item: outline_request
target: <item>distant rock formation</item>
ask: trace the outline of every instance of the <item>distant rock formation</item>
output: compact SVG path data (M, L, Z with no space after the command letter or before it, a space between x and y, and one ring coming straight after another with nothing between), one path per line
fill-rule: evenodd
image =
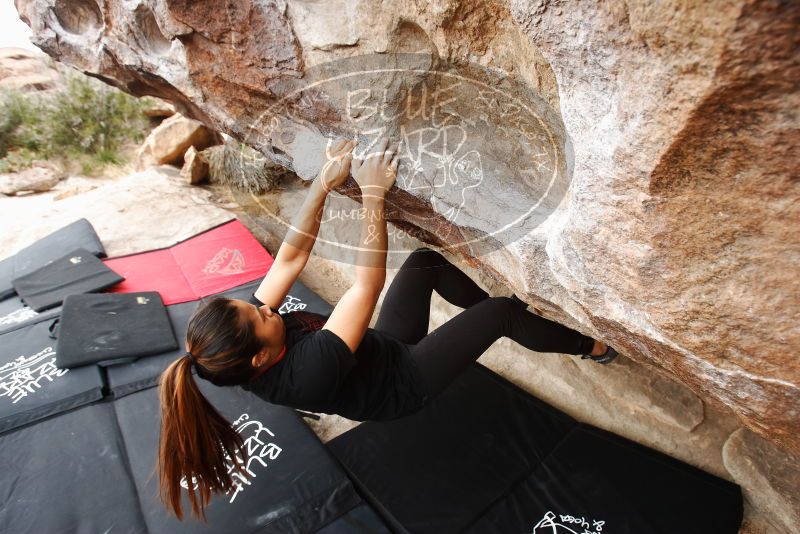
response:
M506 3L483 0L384 3L381 10L343 0L316 3L276 0L228 3L210 1L16 0L18 11L34 32L34 42L51 56L136 95L154 95L174 102L182 113L245 142L309 180L321 164L308 156L330 135L359 135L363 146L377 130L408 137L407 155L390 202L396 224L430 242L450 246L492 276L504 280L546 315L609 342L628 357L658 365L705 398L715 398L732 408L749 428L787 450L800 453L800 186L797 169L797 111L800 107L800 4L762 0L646 3L512 0ZM335 78L357 70L361 78Z
M0 90L17 90L25 92L38 91L45 91L58 88L63 84L63 78L57 67L52 64L52 60L42 54L19 48L8 47L0 49Z

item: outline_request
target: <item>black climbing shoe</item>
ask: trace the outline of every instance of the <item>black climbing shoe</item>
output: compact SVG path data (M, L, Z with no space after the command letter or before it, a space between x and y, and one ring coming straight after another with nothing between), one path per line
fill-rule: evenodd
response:
M595 355L585 354L581 356L581 359L589 359L595 362L602 364L606 364L610 363L618 356L618 352L614 349L612 347L608 346L606 350L603 354L599 355Z

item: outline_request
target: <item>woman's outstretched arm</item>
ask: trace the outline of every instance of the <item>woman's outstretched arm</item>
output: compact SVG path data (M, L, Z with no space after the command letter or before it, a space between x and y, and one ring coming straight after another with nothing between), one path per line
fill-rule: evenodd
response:
M386 194L393 184L396 178L398 146L394 146L387 151L388 140L382 139L377 145L375 150L368 155L363 164L354 163L354 178L361 188L363 203L366 213L363 221L355 268L356 280L352 287L345 293L337 304L323 329L331 330L345 342L352 352L356 351L370 322L376 303L384 285L386 276L387 235L384 205Z
M339 140L327 149L327 160L317 177L312 183L301 207L293 219L275 258L274 262L255 294L256 298L265 304L275 308L279 307L291 287L305 266L318 235L322 213L328 193L335 187L344 182L349 174L352 149L357 145L355 141Z

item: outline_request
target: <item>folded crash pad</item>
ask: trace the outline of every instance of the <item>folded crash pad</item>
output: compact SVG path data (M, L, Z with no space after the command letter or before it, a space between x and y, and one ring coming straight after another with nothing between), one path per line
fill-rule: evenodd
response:
M203 532L252 533L314 532L362 503L345 474L304 422L289 408L270 404L238 387L219 388L200 378L198 383L203 394L240 432L249 450L248 478L236 477L237 485L227 494L213 496L207 512L208 526L190 518L180 522L168 513L158 497L158 477L152 476L158 443L160 415L157 389L144 390L114 401L114 405L146 523L150 532L191 533ZM189 510L188 496L184 491L183 498L184 511ZM191 481L184 481L187 488Z
M119 398L134 392L156 385L159 376L168 365L185 353L185 334L189 318L201 301L194 301L166 306L172 327L179 344L179 349L140 359L134 362L108 366L107 373L109 387L114 396ZM297 280L293 285L280 307L280 313L286 313L297 310L306 310L328 316L333 308L320 297ZM229 298L247 300L261 283L260 279L220 293ZM216 295L211 295L201 300L208 300Z
M88 251L84 249L75 249L46 265L12 281L15 290L26 304L38 312L60 305L68 295L99 291L119 283L123 278L108 267L100 260Z
M576 421L476 363L469 368L421 412L395 421L365 423L328 442L329 449L342 461L360 491L396 530L414 532L533 532L537 534L600 533L737 533L743 510L739 487L645 447Z
M106 253L104 248L91 224L85 219L80 219L42 238L10 257L0 261L0 299L10 296L14 293L12 280L35 270L62 256L72 250L81 248L86 250L98 257L105 257Z
M179 346L177 342L166 310L157 291L120 294L94 294L70 295L64 301L57 346L57 365L62 368L73 368L94 363L108 364L123 358L135 358L177 350Z
M200 301L193 301L166 306L167 314L178 344L178 348L173 350L142 358L130 363L122 363L109 365L106 369L109 388L113 396L117 398L157 385L160 374L177 358L182 356L185 352L185 333L189 318L198 305Z
M36 420L80 406L102 398L103 383L99 369L94 365L71 370L57 368L56 363L56 340L51 337L50 329L56 320L52 319L12 330L0 336L0 433Z
M233 220L168 248L105 260L108 266L127 279L109 291L118 292L158 291L166 305L196 300L235 287L263 276L274 260L240 221Z

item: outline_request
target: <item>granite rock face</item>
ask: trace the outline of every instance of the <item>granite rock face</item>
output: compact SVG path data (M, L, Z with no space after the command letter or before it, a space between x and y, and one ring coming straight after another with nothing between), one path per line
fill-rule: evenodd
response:
M22 18L34 29L34 42L50 55L136 95L155 95L175 103L181 113L244 141L307 180L315 177L326 136L358 134L363 150L378 131L412 140L388 203L390 219L417 238L452 249L489 276L508 284L544 314L612 344L631 359L651 363L691 388L700 398L713 398L730 407L749 428L785 449L800 453L800 271L800 183L797 179L800 4L776 1L628 2L441 0L420 4L403 0L379 9L366 2L261 1L220 4L212 1L15 0ZM336 78L343 69L362 78ZM498 238L497 227L512 229ZM446 150L454 138L458 151Z
M739 429L731 435L724 445L723 454L725 466L736 482L742 487L746 497L756 508L760 509L768 522L780 532L793 532L800 521L800 496L797 491L800 486L800 462L797 458L787 454L771 445L755 434L745 429Z

